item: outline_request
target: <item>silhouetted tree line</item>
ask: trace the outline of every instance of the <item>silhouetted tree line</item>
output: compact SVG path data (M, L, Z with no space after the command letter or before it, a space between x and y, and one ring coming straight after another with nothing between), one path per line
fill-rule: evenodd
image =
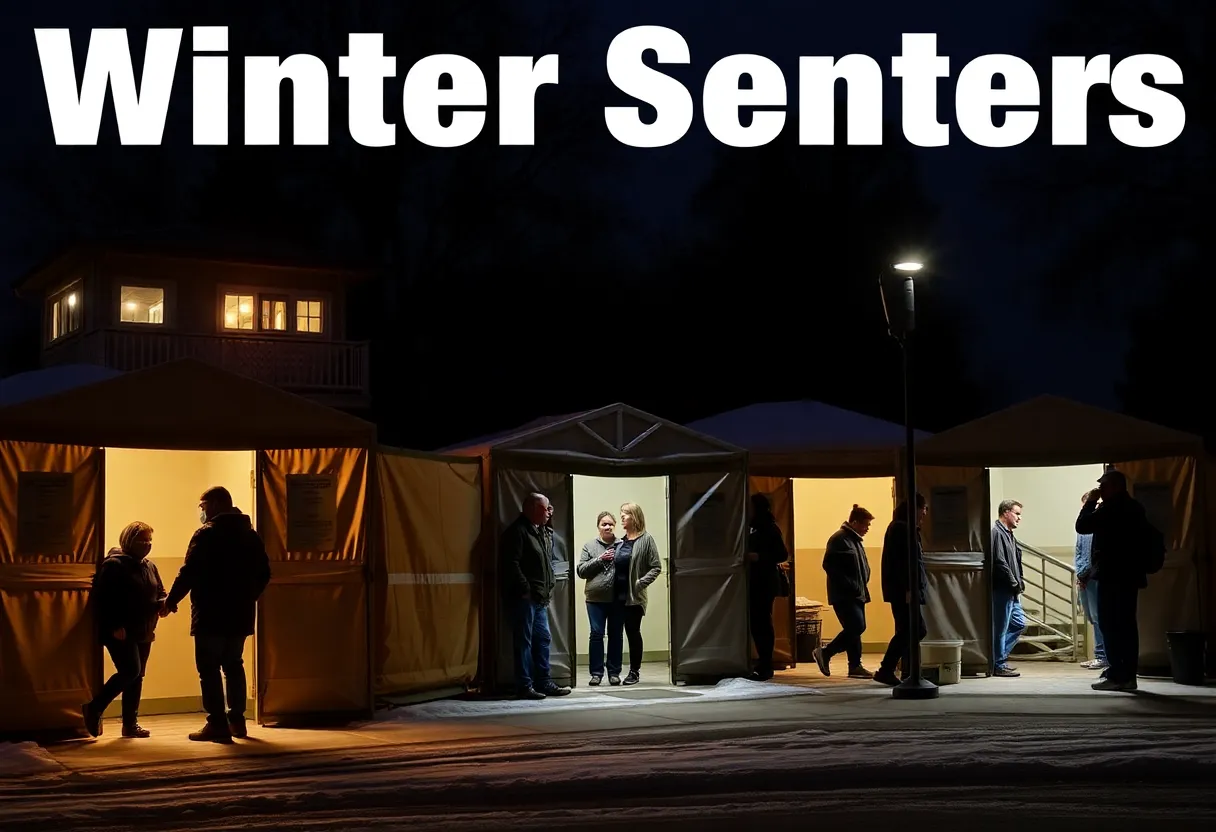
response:
M55 148L47 135L6 171L25 196L30 255L42 255L80 238L149 237L186 232L206 240L252 240L300 255L374 266L379 276L354 299L351 336L372 340L374 413L385 441L430 448L534 419L622 400L680 422L761 400L812 398L898 420L902 415L898 349L887 336L877 289L878 271L907 244L932 251L935 210L925 196L912 156L896 140L880 147L799 148L793 125L776 144L751 151L722 151L689 209L690 221L654 232L641 226L634 206L650 197L645 185L625 185L638 153L616 143L603 127L602 106L613 95L602 76L578 77L569 57L584 47L583 3L551 3L535 13L510 0L433 4L299 0L287 6L214 0L180 11L177 4L148 2L122 22L129 26L229 24L232 90L243 89L241 55L313 53L331 69L329 147L292 147L291 85L283 85L282 147L243 147L241 96L232 95L230 147L191 148L189 70L182 58L162 147L120 148L110 107L97 148ZM477 61L487 75L491 106L483 135L465 148L438 150L419 145L399 124L396 147L362 148L348 138L346 85L335 73L349 32L385 32L385 51L398 57L398 78L385 84L386 120L400 123L401 82L410 63L427 54L456 51ZM915 411L918 427L938 430L988 410L983 391L966 376L965 326L936 277L918 286ZM563 55L562 83L538 95L536 148L498 147L494 94L497 55L548 53ZM131 43L139 79L144 41L135 35ZM80 69L88 37L74 38Z
M1129 112L1102 86L1090 90L1088 147L1050 147L1050 129L1042 125L1029 151L998 185L1022 220L1017 233L1050 242L1049 268L1040 278L1046 312L1060 316L1080 316L1101 322L1111 333L1095 341L1092 354L1073 356L1079 374L1091 361L1124 355L1125 375L1118 391L1128 414L1204 435L1210 442L1216 439L1216 415L1207 403L1205 378L1213 351L1207 334L1216 293L1209 275L1210 207L1216 194L1214 118L1216 114L1213 62L1203 54L1216 30L1216 5L1185 0L1069 0L1053 3L1038 45L1040 78L1052 55L1111 55L1112 66L1129 54L1154 53L1171 56L1183 68L1184 86L1168 88L1183 101L1187 116L1185 133L1169 147L1153 149L1128 148L1110 137L1106 116ZM1050 90L1045 86L1043 112L1049 112Z

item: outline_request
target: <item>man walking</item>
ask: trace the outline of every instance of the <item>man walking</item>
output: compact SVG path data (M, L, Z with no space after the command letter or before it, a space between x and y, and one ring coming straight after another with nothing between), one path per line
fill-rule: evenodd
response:
M823 565L827 578L827 598L841 625L841 631L826 647L816 648L812 654L823 676L830 676L830 659L843 651L848 657L848 678L871 679L874 675L862 666L862 635L866 629L865 605L872 599L867 587L871 572L863 541L871 526L873 514L855 503L847 521L827 541Z
M994 676L1008 678L1021 676L1016 669L1008 664L1009 657L1026 627L1026 621L1019 597L1025 590L1022 566L1022 554L1014 533L1020 522L1022 514L1022 504L1015 500L1003 500L998 507L998 517L991 531L991 549L993 560L993 592L992 603Z
M232 737L246 738L245 712L247 701L247 685L243 662L245 639L254 633L256 604L270 579L269 560L262 540L252 526L250 518L235 507L230 493L223 487L212 487L201 496L198 506L202 525L191 538L183 565L167 596L165 614L172 613L187 594L191 595L191 635L195 640L195 656L207 721L202 729L189 735L193 741L231 742Z
M1099 583L1094 574L1092 559L1092 534L1078 534L1076 538L1074 565L1079 595L1084 615L1093 628L1094 640L1093 649L1094 659L1081 663L1082 668L1093 670L1106 670L1109 666L1107 660L1104 639L1099 623L1097 601ZM1081 496L1082 507L1088 500L1088 492Z
M514 666L517 696L522 699L540 700L548 696L565 696L571 689L554 684L550 675L549 655L551 638L548 620L548 607L556 584L553 566L552 536L548 527L552 516L551 502L543 494L531 493L524 499L520 516L505 529L500 540L499 554L505 610L512 627Z
M881 556L881 583L883 595L891 607L895 630L879 667L873 677L874 681L894 687L910 675L912 640L921 641L926 637L927 627L923 611L928 591L927 575L924 564L921 537L921 528L928 509L924 496L918 492L913 500L915 508L911 509L906 500L898 505L885 534ZM909 583L909 564L911 557L916 559L920 597L915 633L911 629L911 587ZM914 524L914 551L908 551L908 523ZM900 677L895 676L896 663L901 665Z

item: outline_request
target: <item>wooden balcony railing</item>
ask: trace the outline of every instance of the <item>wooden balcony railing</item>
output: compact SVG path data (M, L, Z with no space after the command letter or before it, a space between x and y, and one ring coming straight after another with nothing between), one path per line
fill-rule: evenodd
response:
M191 358L294 392L303 393L334 393L368 395L368 346L366 342L340 342L282 338L209 336L168 332L108 329L96 331L49 348L44 355L44 364L86 363L96 364L123 371L135 371L170 361Z

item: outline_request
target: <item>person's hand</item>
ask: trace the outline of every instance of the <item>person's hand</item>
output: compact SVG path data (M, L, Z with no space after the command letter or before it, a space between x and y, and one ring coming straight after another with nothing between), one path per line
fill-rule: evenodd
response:
M1101 494L1101 490L1097 488L1090 490L1087 496L1087 503L1092 504L1096 503L1100 498Z
M118 627L112 634L114 639L120 641L124 641L126 637L126 632L124 627Z
M609 563L613 561L615 557L615 553L614 550L609 550L600 555L600 560L605 563Z

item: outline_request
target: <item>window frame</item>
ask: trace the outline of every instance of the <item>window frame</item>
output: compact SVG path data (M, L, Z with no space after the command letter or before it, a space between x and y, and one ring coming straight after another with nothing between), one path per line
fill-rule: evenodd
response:
M296 306L294 318L294 333L304 337L314 338L326 336L329 330L327 318L328 300L323 297L311 293L307 294L298 294L293 297L293 302ZM317 317L320 328L318 332L299 329L300 319L298 308L298 303L314 303L319 303L319 313ZM304 316L311 321L313 316Z
M160 329L168 328L170 323L170 292L168 286L152 281L137 282L120 279L116 281L117 287L117 300L118 312L116 323L123 327L156 327ZM156 290L161 292L161 322L143 321L126 321L122 319L123 311L123 302L122 297L124 289Z
M76 278L61 288L47 295L45 306L45 342L48 346L60 343L77 335L84 329L84 306L85 302L84 283L83 278ZM66 309L75 311L69 311L66 316L69 325L59 334L54 334L58 320L60 302ZM73 295L78 299L74 305L67 301ZM71 326L73 316L75 325Z
M231 283L217 283L215 304L216 336L227 338L262 338L296 340L330 339L330 310L334 302L333 293L323 290ZM253 297L253 329L230 329L225 326L225 305L227 296ZM287 301L287 326L286 330L262 329L262 301ZM298 330L297 313L297 301L320 302L321 332L316 333Z

